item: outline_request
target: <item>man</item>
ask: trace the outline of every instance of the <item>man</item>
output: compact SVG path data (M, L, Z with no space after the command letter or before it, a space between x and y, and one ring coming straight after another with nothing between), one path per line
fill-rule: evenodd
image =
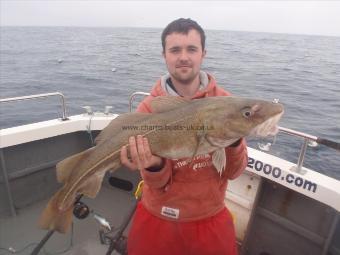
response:
M127 147L122 147L121 160L124 165L131 169L138 169L144 181L143 194L142 199L136 210L128 239L128 255L150 255L155 254L170 255L183 255L192 254L199 255L214 254L233 255L237 253L235 234L232 218L224 203L224 198L228 179L233 179L240 175L247 165L247 153L245 141L241 139L226 149L227 165L221 177L213 166L210 154L197 156L189 165L187 159L169 160L151 154L147 139L140 136L129 138L129 144L131 160L127 158ZM193 20L181 18L172 22L164 29L162 36L163 56L165 60L169 74L162 77L153 88L150 95L139 105L137 112L151 112L150 103L154 97L169 95L180 96L189 99L194 99L215 96L227 96L231 94L217 86L212 76L200 70L202 62L206 54L205 45L205 34L201 27Z

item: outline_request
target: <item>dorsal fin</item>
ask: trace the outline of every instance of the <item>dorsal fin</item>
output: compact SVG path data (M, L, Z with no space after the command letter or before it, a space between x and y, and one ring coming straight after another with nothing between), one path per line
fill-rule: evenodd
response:
M161 97L157 97L151 101L151 106L152 112L157 113L166 112L172 110L181 106L187 105L191 101L188 99L186 99L182 97L172 96L159 96Z
M122 131L122 126L125 125L132 125L132 124L142 120L151 115L149 114L151 113L127 113L125 114L119 115L119 116L111 121L100 133L97 137L96 136L95 143L96 145L111 138L112 137L117 133Z

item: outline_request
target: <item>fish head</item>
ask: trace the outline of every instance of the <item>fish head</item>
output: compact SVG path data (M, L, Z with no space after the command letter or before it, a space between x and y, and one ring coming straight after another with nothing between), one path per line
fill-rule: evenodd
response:
M252 116L249 117L250 121L253 121L253 126L248 135L254 137L260 137L275 136L279 131L278 127L278 123L282 116L284 112L284 108L282 104L274 102L262 101L256 103L254 107L260 108L254 112L252 112Z
M207 123L209 123L211 132L208 131L208 135L220 139L224 140L237 139L248 136L264 137L274 135L278 132L277 124L283 114L284 110L283 105L279 103L262 100L244 98L234 97L218 97L215 104L213 103L209 106L212 111L206 115Z

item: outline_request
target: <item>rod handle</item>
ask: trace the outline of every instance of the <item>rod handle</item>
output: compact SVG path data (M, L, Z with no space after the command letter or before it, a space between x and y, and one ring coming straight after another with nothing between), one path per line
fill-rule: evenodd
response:
M316 141L317 143L327 146L336 150L340 151L340 143L326 139L322 138L317 138Z

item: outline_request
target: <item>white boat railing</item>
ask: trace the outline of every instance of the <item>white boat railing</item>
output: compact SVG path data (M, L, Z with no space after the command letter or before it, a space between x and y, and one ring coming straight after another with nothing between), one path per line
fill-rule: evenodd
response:
M26 96L14 97L10 98L0 99L0 103L5 103L21 101L26 100L31 100L45 98L53 96L58 96L61 98L62 116L61 120L63 121L68 120L66 113L66 111L65 98L63 94L59 92L51 92L53 93L48 93L38 94ZM8 174L6 169L3 151L1 148L0 153L0 162L2 170L2 176L3 174L5 188L10 206L11 215L16 217L16 211L14 205L13 199L11 193Z
M129 102L129 111L132 112L133 102L136 96L149 96L150 94L151 93L143 92L137 91L139 92L135 92L130 95Z
M305 155L307 148L311 141L315 143L324 145L333 149L340 151L340 143L326 139L318 137L308 134L294 130L282 127L279 127L279 131L287 134L292 136L296 136L304 139L304 141L302 147L301 147L299 156L298 161L296 167L293 167L292 171L295 171L299 173L302 173L302 168Z
M23 96L10 98L0 99L0 103L4 103L18 101L26 100L30 100L44 98L54 96L60 96L61 100L62 112L62 119L63 121L68 120L66 113L66 111L65 98L63 94L59 92L52 92L52 93L34 94L36 95Z

